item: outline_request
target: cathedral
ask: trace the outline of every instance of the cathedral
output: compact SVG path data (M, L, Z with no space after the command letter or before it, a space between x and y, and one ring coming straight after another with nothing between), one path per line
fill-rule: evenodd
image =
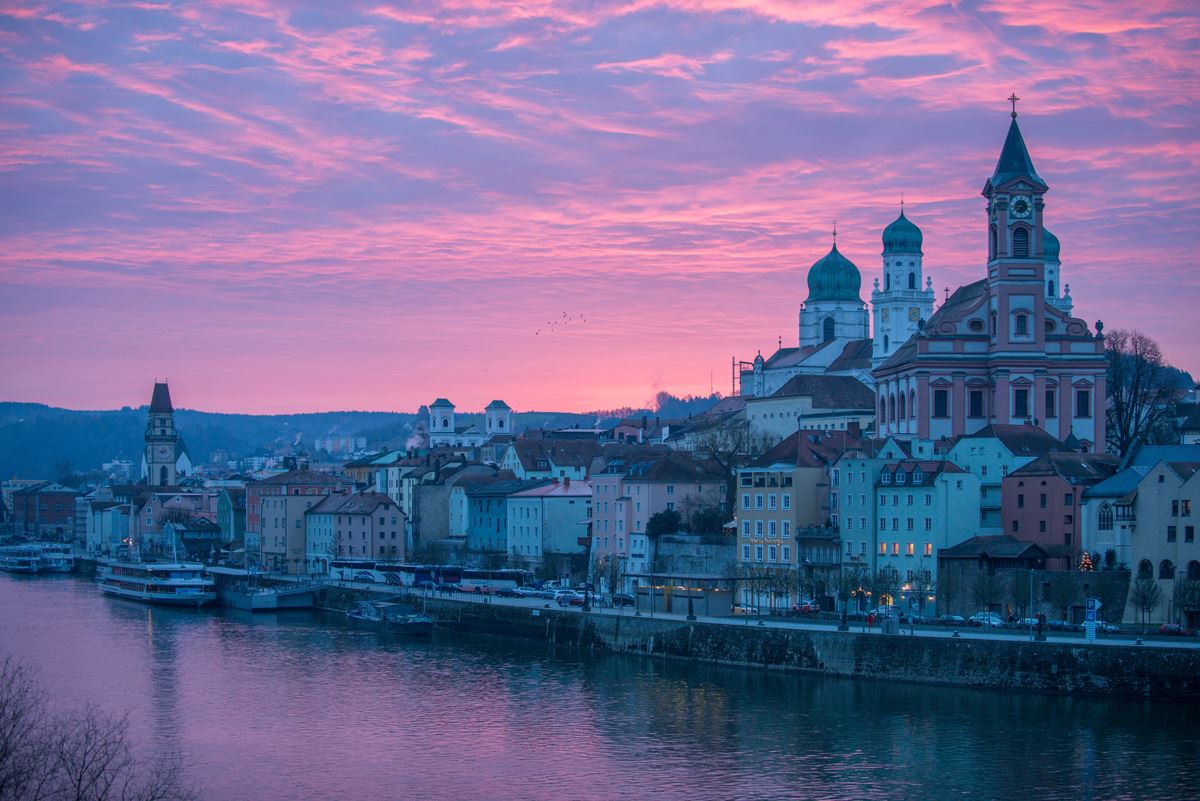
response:
M1044 225L1046 182L1037 174L1018 125L1015 108L996 168L982 190L987 202L987 277L957 289L935 313L932 279L923 274L923 234L904 211L882 231L882 279L872 287L870 313L861 296L861 275L857 266L839 251L836 244L807 271L808 296L800 308L798 347L780 347L773 355L734 365L742 396L762 397L773 393L795 375L850 375L877 392L877 433L908 438L934 439L971 433L994 423L1034 423L1062 440L1072 440L1095 452L1104 449L1105 350L1099 322L1095 335L1073 313L1069 287L1063 283L1059 241Z

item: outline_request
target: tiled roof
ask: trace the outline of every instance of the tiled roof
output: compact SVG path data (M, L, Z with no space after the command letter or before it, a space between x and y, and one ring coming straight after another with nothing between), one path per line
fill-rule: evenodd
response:
M255 483L262 485L288 485L311 486L331 486L348 485L353 483L349 479L331 474L305 469L297 469L266 478Z
M987 279L982 279L973 283L961 286L939 307L925 324L923 330L908 340L880 365L879 370L900 366L912 360L917 354L916 337L927 336L935 336L938 325L945 320L956 320L987 293Z
M821 467L832 463L847 451L862 448L865 441L860 437L850 437L846 431L815 432L811 431L797 431L756 459L751 462L750 467L764 468L780 464L794 465L800 467Z
M715 463L699 461L680 453L673 453L644 459L631 460L624 471L625 480L643 482L664 482L669 481L688 482L725 480L725 474Z
M985 427L974 433L965 435L960 440L995 438L1013 454L1019 456L1034 456L1054 452L1064 452L1070 450L1067 445L1039 427L1029 424L994 424Z
M485 408L485 410L508 410L511 408L504 401L496 399L489 403Z
M592 497L593 492L591 483L585 480L579 480L549 483L512 493L514 497Z
M1114 455L1070 452L1051 452L1043 455L1031 462L1009 473L1009 478L1027 476L1040 476L1055 475L1073 484L1093 485L1113 475L1119 467L1119 457Z
M847 342L841 354L827 367L827 372L837 372L870 368L873 354L873 341L869 339L860 339Z
M1084 492L1085 497L1123 497L1135 491L1153 465L1137 465L1120 471L1108 478L1092 486Z
M1168 462L1169 465L1183 481L1187 481L1200 467L1200 463L1194 462Z
M1194 445L1139 446L1128 460L1127 465L1132 466L1152 466L1160 461L1175 462L1189 462L1200 461L1200 444Z
M430 408L447 407L452 407L455 405L445 398L437 398L430 406Z
M812 404L815 408L828 409L852 409L870 412L874 410L874 393L854 377L817 374L817 375L795 375L769 397L774 398L797 397L805 396L812 398Z
M1191 433L1200 432L1200 403L1187 404L1189 408L1180 410L1186 412L1180 427L1182 432L1187 433Z
M897 483L894 478L886 485L891 487L898 486L926 486L932 484L941 473L966 473L963 469L951 462L942 460L932 461L905 460L887 464L881 469L881 477L886 474L892 476L902 472L906 477L904 483ZM882 485L882 481L878 481L877 486ZM916 480L919 474L920 481Z
M372 493L356 493L346 496L333 496L341 500L334 511L339 514L372 514L381 507L398 508L389 496L384 494L371 492Z
M589 467L595 457L601 453L602 447L597 441L588 439L574 440L551 440L520 438L513 442L512 447L525 470L533 471L548 469L552 466L565 467ZM545 466L538 467L540 461L546 461Z
M973 537L952 547L939 549L938 558L978 559L985 556L990 559L1005 558L1046 558L1049 554L1036 543L1019 540L1009 535L982 535Z
M542 486L553 482L546 479L525 480L511 479L470 486L466 489L466 495L470 498L497 497L505 497L520 491Z

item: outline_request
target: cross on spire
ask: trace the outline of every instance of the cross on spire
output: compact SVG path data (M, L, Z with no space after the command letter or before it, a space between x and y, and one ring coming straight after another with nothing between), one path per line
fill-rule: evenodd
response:
M833 229L832 233L834 246L836 247L837 229L837 224L835 219L833 222Z
M1008 101L1012 103L1012 110L1011 115L1014 120L1017 116L1016 107L1016 102L1021 99L1017 96L1016 96L1014 91L1007 99Z
M904 211L904 193L902 192L900 196L901 215Z

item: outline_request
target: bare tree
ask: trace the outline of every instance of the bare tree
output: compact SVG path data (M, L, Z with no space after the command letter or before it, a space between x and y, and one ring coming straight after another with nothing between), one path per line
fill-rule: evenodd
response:
M976 605L982 612L990 612L993 605L999 604L1004 592L1003 583L996 575L981 570L977 575L973 588L973 597Z
M45 694L38 689L28 668L7 657L0 665L0 798L28 801L189 801L197 796L183 781L181 761L169 757L147 762L136 757L128 734L128 722L123 718L111 718L93 706L75 714L57 715L49 713Z
M1124 456L1135 443L1151 439L1172 419L1176 389L1170 385L1171 372L1165 363L1158 343L1139 330L1116 329L1105 336L1108 361L1106 385L1107 389L1107 437L1109 450Z
M1057 572L1051 581L1051 601L1055 609L1059 612L1060 620L1066 620L1070 609L1078 597L1078 589L1073 572Z
M737 493L737 469L746 465L754 458L768 450L774 443L769 436L754 432L744 414L739 414L698 434L694 440L693 455L709 459L717 465L726 478L725 507L721 510L726 519L732 514Z
M1101 603L1100 616L1103 621L1111 623L1119 623L1123 615L1128 589L1128 573L1124 571L1105 570L1098 573L1092 587L1092 591Z
M1173 593L1174 606L1179 611L1185 613L1200 611L1200 580L1194 580L1180 579L1175 582Z
M1033 585L1032 571L1025 569L1019 569L1012 572L1010 584L1010 597L1021 618L1031 617L1034 609L1030 608Z
M1152 578L1140 577L1133 582L1130 592L1130 599L1139 614L1139 618L1144 632L1150 617L1161 602L1163 593L1157 581Z

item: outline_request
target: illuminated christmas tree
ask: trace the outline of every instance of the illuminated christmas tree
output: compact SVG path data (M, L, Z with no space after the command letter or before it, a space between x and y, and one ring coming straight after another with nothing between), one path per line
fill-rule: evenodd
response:
M1082 555L1079 566L1079 571L1090 572L1095 571L1091 554L1085 551Z

